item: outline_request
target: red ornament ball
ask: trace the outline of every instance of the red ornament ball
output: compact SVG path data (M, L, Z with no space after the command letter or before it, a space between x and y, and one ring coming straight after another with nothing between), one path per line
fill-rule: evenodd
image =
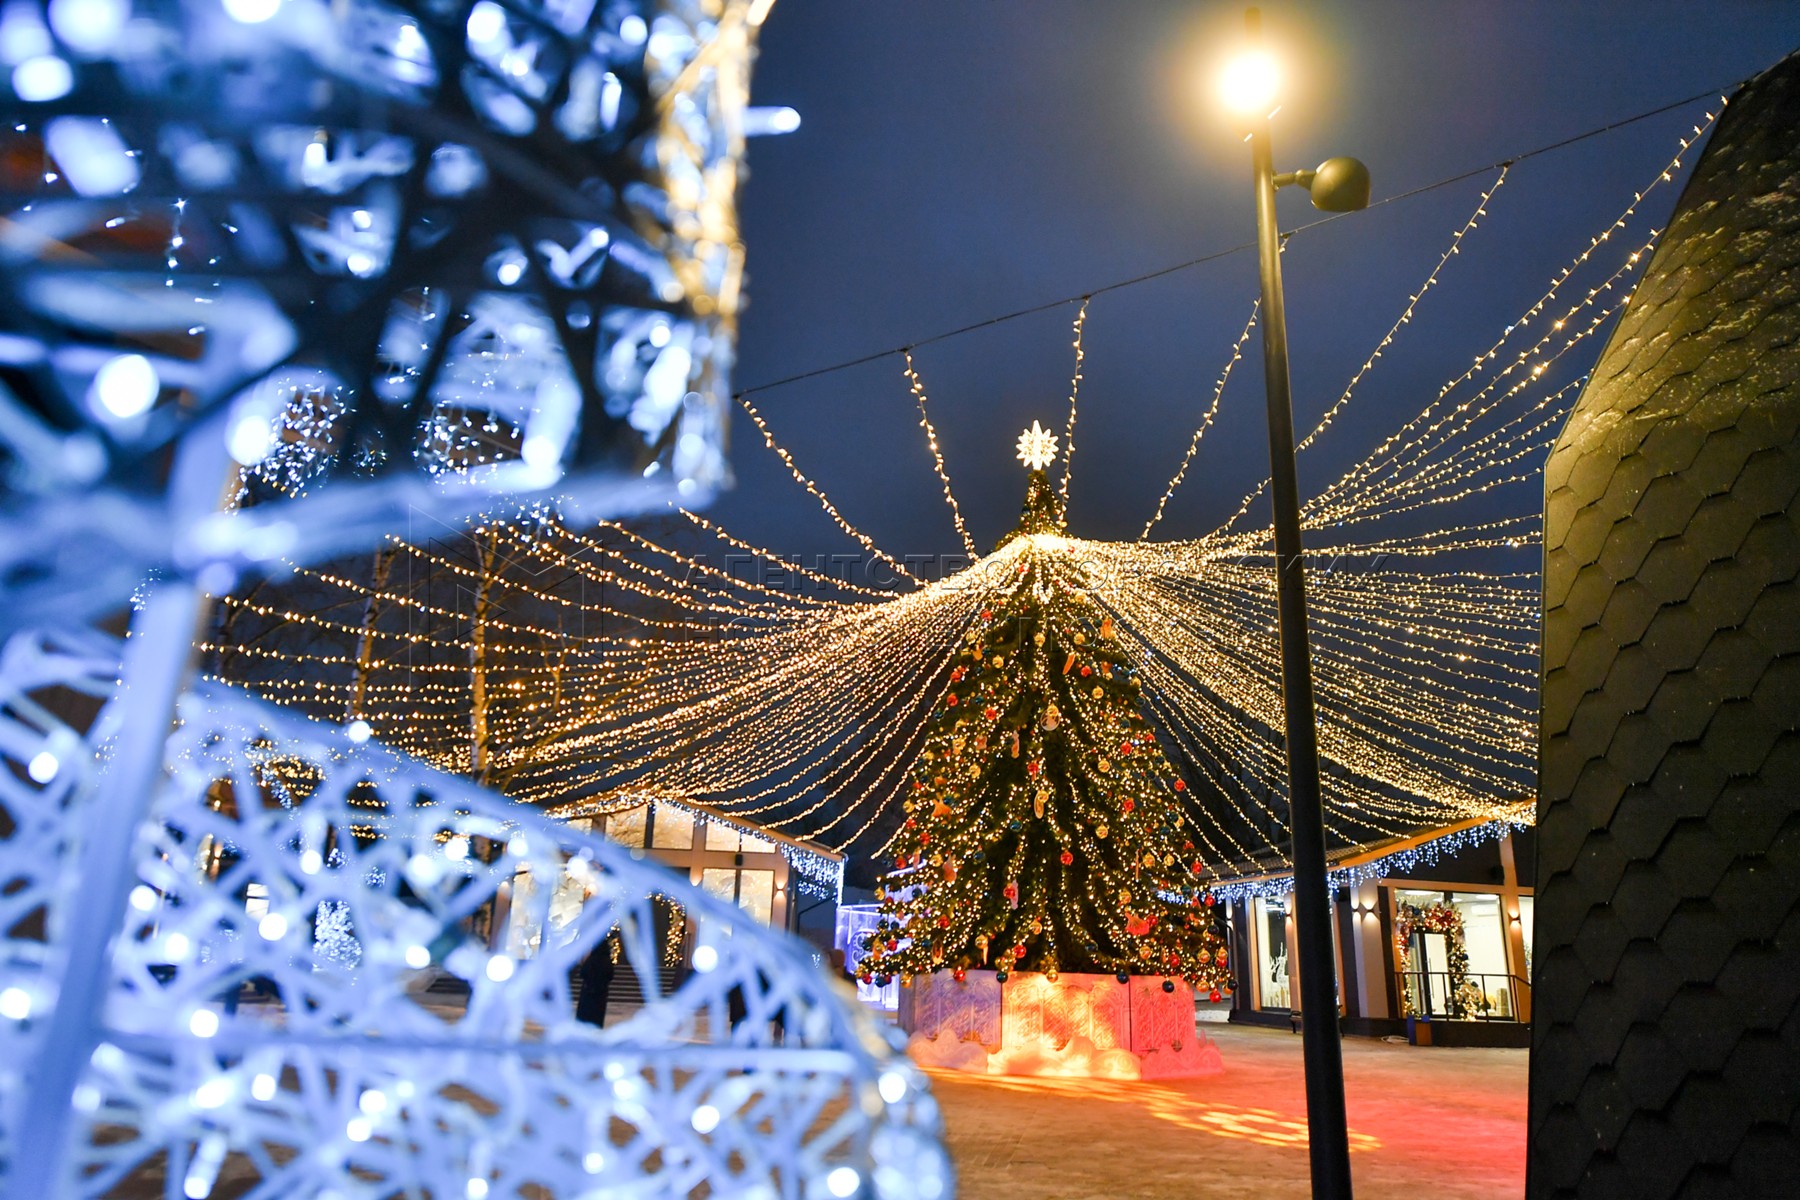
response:
M1073 856L1070 851L1066 850L1061 852L1060 859L1061 863L1065 866L1072 865L1073 861Z
M1214 1003L1219 1003L1222 999L1221 992L1215 988L1209 993L1209 1000Z
M1184 781L1178 778L1174 783L1173 788L1178 792L1186 790L1186 786Z
M1135 800L1128 798L1122 802L1122 811L1128 813L1134 811L1135 807Z
M1080 669L1079 674L1083 677L1087 677L1091 675L1092 671L1089 666L1083 665Z
M997 718L998 712L994 707L990 706L984 709L984 717L989 720L993 720Z
M949 693L944 700L947 707L955 707L958 703L958 698L955 693Z

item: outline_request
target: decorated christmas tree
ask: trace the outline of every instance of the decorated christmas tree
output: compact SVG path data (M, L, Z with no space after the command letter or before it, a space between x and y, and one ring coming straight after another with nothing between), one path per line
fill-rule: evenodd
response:
M1008 582L987 599L950 669L948 685L931 710L924 748L910 781L903 825L893 845L896 861L879 894L882 917L860 969L869 978L988 968L1005 976L1012 971L1133 973L1185 978L1205 993L1229 991L1226 949L1216 931L1213 899L1200 882L1204 865L1183 831L1183 781L1166 758L1141 710L1141 681L1119 645L1112 621L1085 594L1078 571L1050 570L1042 554L1022 552ZM1030 469L1023 519L996 550L1020 538L1036 538L1031 550L1063 534L1063 507L1043 468L1055 457L1055 438L1034 425L1020 440L1020 457Z

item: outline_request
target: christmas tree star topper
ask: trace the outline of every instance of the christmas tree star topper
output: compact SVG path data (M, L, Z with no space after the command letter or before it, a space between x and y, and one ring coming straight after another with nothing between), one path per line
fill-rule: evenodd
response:
M1058 453L1058 437L1046 430L1034 419L1032 426L1020 435L1017 445L1017 458L1031 470L1041 470L1056 460Z

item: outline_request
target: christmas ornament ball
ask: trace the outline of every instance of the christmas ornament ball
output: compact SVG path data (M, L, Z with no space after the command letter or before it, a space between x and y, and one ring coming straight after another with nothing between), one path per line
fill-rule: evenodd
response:
M1129 974L1125 971L1118 971L1115 977L1120 984L1125 984L1129 982Z
M1175 985L1172 980L1166 979L1162 983L1162 990L1166 993L1173 993L1175 989Z

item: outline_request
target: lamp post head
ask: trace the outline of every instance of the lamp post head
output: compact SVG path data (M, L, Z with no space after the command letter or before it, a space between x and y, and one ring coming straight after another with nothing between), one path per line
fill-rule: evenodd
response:
M1328 159L1318 167L1307 184L1314 207L1322 211L1339 213L1358 211L1368 206L1371 192L1371 178L1367 166L1355 158L1341 156Z

